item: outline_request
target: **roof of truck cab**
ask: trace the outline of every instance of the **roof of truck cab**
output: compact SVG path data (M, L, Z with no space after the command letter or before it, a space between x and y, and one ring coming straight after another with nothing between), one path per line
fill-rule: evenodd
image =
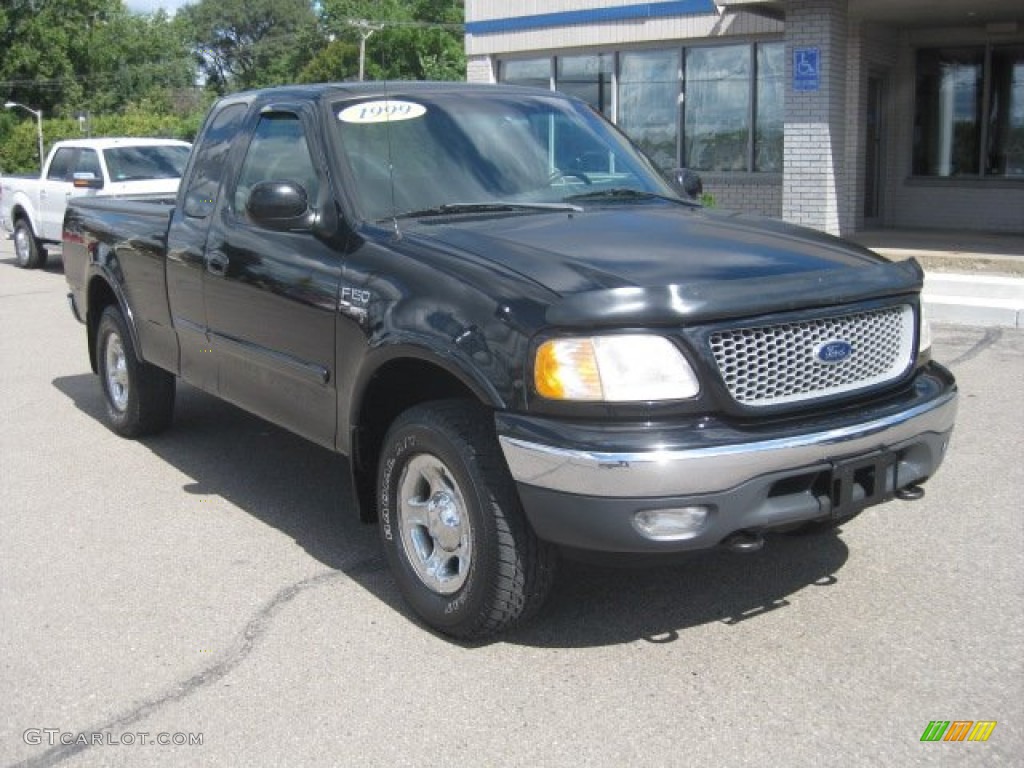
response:
M291 85L240 92L224 97L223 101L262 101L293 98L318 99L322 97L357 98L361 96L386 96L399 94L464 93L507 93L520 92L526 94L566 98L562 94L542 88L501 84L470 83L462 81L371 81L367 82L343 82Z
M192 146L187 142L175 139L120 137L109 137L107 138L95 138L64 140L55 143L55 146L78 148L88 148L102 150L121 147L136 146L151 146L170 145L187 147Z

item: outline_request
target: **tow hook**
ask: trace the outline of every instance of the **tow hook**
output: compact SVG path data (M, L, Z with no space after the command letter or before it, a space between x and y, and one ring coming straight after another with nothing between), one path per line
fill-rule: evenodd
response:
M899 489L894 494L896 498L905 501L914 501L919 500L924 497L925 493L924 488L918 485L910 485Z
M759 551L763 548L765 541L762 535L758 533L747 531L739 531L729 536L722 542L722 546L735 553L751 553Z

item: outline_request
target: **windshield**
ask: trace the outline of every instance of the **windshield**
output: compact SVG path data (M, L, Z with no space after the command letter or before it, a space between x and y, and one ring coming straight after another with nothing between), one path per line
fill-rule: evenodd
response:
M183 173L190 149L183 145L142 145L113 148L105 150L105 157L110 178L114 182L180 178Z
M677 199L677 195L643 156L607 122L583 104L556 96L524 95L520 90L503 93L498 88L480 94L454 93L416 94L339 102L333 105L335 131L354 176L366 217L377 220L405 214L452 211L459 206L497 204L518 205L520 210L543 210L542 204L605 200L650 199L655 195ZM648 195L622 195L623 190L634 190Z

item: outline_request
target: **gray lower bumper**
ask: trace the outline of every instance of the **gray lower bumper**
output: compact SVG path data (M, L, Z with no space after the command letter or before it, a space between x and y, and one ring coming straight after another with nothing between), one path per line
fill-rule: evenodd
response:
M567 493L601 496L654 497L700 494L729 489L759 476L879 449L897 447L925 433L942 434L950 431L954 424L957 406L955 393L949 393L940 400L922 405L909 411L863 423L791 437L728 445L680 450L652 450L641 452L601 452L567 449L501 436L500 442L513 477L517 482Z
M958 395L951 377L936 366L932 374L922 373L916 390L902 402L832 417L820 417L797 432L793 427L755 440L746 430L722 428L678 430L643 450L641 440L619 434L605 436L627 446L605 451L595 449L594 430L579 444L559 445L525 437L523 429L503 431L499 422L500 443L528 516L539 536L553 542L586 549L628 552L683 551L711 547L737 531L765 529L842 514L821 488L829 486L833 474L843 463L878 454L889 456L886 473L859 508L891 498L896 490L927 480L942 463L956 416ZM646 540L631 522L640 510L665 509L699 504L710 511L707 525L696 535L672 542ZM554 435L555 429L537 430L536 434ZM579 432L568 429L569 434L579 439Z

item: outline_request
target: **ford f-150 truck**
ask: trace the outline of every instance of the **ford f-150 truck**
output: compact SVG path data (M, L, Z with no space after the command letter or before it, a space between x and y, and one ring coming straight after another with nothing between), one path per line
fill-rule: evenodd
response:
M42 268L48 257L46 245L60 242L63 222L68 199L80 195L99 196L174 195L191 147L189 143L175 140L135 138L104 138L61 141L54 144L38 176L5 176L0 181L0 224L13 235L16 265L25 268Z
M403 597L429 626L456 637L482 637L522 621L542 604L562 553L639 558L723 547L740 552L760 549L767 532L834 525L891 498L916 499L945 456L958 405L954 378L932 359L921 303L922 272L915 262L892 263L838 239L776 221L707 210L685 199L626 138L584 103L552 92L507 86L387 83L291 87L230 95L212 107L190 158L176 202L73 201L63 225L70 307L87 328L88 350L112 429L128 437L157 432L171 423L178 378L349 457L358 511L375 522Z

